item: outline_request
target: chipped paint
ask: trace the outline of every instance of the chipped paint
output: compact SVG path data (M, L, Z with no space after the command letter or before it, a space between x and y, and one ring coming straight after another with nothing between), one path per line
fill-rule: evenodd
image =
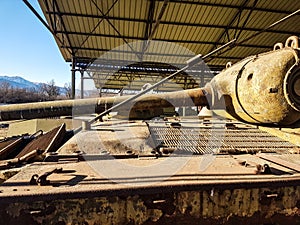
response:
M20 202L3 205L0 210L0 215L3 219L11 222L26 218L26 221L34 221L34 224L63 224L67 225L78 224L142 224L158 224L184 220L187 222L200 221L214 221L220 224L225 224L237 220L242 221L243 219L252 222L268 221L274 218L287 218L294 217L296 222L300 213L299 207L300 199L300 187L281 187L279 188L267 188L212 190L186 191L171 193L167 196L142 195L122 196L98 197L79 199L59 199L51 201L25 202ZM173 207L173 210L167 210Z

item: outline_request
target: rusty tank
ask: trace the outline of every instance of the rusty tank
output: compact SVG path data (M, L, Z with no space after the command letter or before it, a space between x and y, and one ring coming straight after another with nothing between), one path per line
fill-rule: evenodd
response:
M115 107L115 111L127 111L126 117L89 118L75 126L75 119L60 119L61 126L54 126L43 133L39 131L24 135L8 137L0 141L0 167L2 184L0 186L0 215L5 224L153 224L262 224L299 224L300 218L300 93L299 48L297 38L291 37L284 44L276 44L273 51L249 57L233 65L228 64L226 68L212 79L205 87L175 92L143 95L133 100L125 106ZM51 117L85 115L109 112L109 108L116 106L132 97L129 96L60 101L0 106L0 121L22 120L23 127L29 126L26 120ZM177 107L194 106L206 107L217 113L202 117L196 114L186 117L161 115L161 111L151 109ZM44 121L35 120L35 125L48 122L58 119L40 119Z

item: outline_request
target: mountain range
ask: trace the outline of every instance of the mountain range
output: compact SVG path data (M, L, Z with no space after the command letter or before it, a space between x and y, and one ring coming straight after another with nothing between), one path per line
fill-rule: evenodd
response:
M0 84L4 82L9 84L11 87L16 88L32 90L38 90L41 86L43 83L36 82L32 82L19 76L0 76ZM95 90L85 90L84 92L84 96L88 97L94 95L95 95ZM65 95L66 93L66 89L63 87L58 87L61 95ZM78 89L76 89L76 95L80 96L80 90Z
M11 87L15 88L26 89L36 89L36 90L40 88L43 83L33 82L30 81L23 78L19 76L0 76L0 84L3 83L8 83ZM63 87L59 87L60 91L61 94L65 93L65 89Z
M24 89L39 88L41 84L42 83L37 83L29 81L21 77L17 76L11 76L13 77L7 76L0 76L0 83L4 83L2 82L8 83L11 87Z

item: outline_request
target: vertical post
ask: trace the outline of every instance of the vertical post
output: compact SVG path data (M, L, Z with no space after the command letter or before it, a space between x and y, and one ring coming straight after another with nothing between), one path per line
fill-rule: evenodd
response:
M102 87L100 85L99 92L99 97L102 97Z
M183 111L182 112L182 116L185 117L186 115L186 107L182 107Z
M205 83L204 84L205 80L205 76L213 77L214 75L215 74L210 71L208 72L209 71L205 71L205 69L201 67L198 69L200 70L199 75L200 73L200 87L204 87Z
M75 76L76 70L75 65L76 67L76 61L74 55L72 58L72 62L71 77L72 75L71 80L71 90L72 88L71 94L71 98L74 99L75 99Z
M184 85L183 89L186 90L188 86L187 81L187 76L184 76ZM185 117L186 115L186 107L181 108L183 109L182 114L183 112L182 116Z
M80 98L83 99L84 97L84 70L79 71L81 72L81 91Z

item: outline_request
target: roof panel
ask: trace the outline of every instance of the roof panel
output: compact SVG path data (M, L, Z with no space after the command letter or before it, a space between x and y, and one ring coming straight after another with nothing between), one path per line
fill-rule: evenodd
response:
M236 37L240 42L268 27L268 26L300 8L300 1L290 0L275 1L271 0L261 1L251 0L247 1L233 0L169 0L167 4L162 0L108 0L104 1L86 0L38 0L48 23L55 34L55 39L65 60L70 61L73 54L79 62L89 62L111 50L114 52L111 59L128 60L141 60L142 51L147 49L145 43L134 44L148 38L165 42L153 49L151 54L144 56L143 60L158 60L168 63L182 63L188 56L183 56L185 48L193 54L206 54L219 46ZM228 60L235 60L270 49L277 42L284 42L289 35L300 35L300 15L296 15L268 31L261 34L210 61L209 65L216 66L225 65ZM170 50L171 46L176 50ZM123 55L122 50L127 51ZM131 52L136 50L138 53Z
M289 0L286 0L282 1L258 1L258 3L257 7L273 10L283 11L287 11L291 12L300 7L300 3L299 1Z

